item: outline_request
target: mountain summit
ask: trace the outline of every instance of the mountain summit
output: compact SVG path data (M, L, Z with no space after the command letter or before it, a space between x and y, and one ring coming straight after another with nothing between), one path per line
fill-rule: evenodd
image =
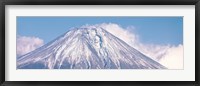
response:
M116 37L101 27L88 27L86 28L76 28L67 32L63 35L59 37L47 44L29 53L22 56L17 59L17 68L20 69L163 69L167 68L163 66L157 62L146 56L137 50L133 48L120 39Z

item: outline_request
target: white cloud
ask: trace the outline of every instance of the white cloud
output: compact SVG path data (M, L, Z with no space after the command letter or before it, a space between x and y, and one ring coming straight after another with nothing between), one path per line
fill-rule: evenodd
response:
M147 44L141 43L139 39L139 35L135 33L134 34L135 27L131 26L124 28L123 29L120 25L112 23L104 23L100 24L97 24L92 26L88 25L82 27L101 27L103 28L109 32L122 40L128 44L141 52L146 55L157 61L163 65L170 69L183 69L183 46L180 44L179 46L169 45L163 45Z
M178 46L169 48L166 53L166 55L165 55L161 58L159 62L164 65L170 69L183 69L183 46L181 45Z
M133 26L131 27L123 28L120 26L116 24L111 23L107 24L103 23L104 24L101 24L102 29L103 28L112 34L116 36L124 41L129 44L134 45L138 43L136 42L140 41L137 39L139 39L137 35L133 33L134 27Z
M17 36L17 56L20 56L32 51L41 46L44 44L43 40L39 38L35 37L31 37L21 36Z

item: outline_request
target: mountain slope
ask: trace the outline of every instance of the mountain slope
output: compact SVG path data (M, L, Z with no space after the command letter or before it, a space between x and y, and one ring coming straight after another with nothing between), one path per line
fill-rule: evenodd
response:
M165 67L141 53L127 44L126 43L100 27L91 27L89 28L79 28L71 30L59 37L53 41L27 54L22 56L18 59L17 60L17 68L20 69L165 69Z

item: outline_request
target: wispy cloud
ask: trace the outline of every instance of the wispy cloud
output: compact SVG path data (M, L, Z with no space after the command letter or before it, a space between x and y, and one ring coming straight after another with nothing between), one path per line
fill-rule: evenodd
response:
M44 44L43 40L37 37L33 37L21 36L17 36L17 56L20 56L32 51L41 46Z
M134 30L137 29L133 26L131 26L124 28L117 24L111 23L104 23L100 24L92 25L93 26L97 27L101 27L103 28L109 32L122 40L134 48L138 50L144 54L148 56L157 61L163 65L169 68L170 69L183 69L183 46L184 45L180 44L177 46L169 44L167 45L161 45L151 44L147 44L140 42L139 35L139 34L134 33ZM87 26L83 26L85 27L90 26L91 28L91 25L85 25Z

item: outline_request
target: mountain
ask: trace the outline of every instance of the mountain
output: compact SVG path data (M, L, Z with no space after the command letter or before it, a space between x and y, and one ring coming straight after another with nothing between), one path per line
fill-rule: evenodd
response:
M120 39L116 37L104 29L100 27L90 27L86 28L76 28L67 32L63 35L59 37L47 44L29 53L22 56L17 59L17 68L20 69L165 69L167 68L163 66L157 62L146 56L137 50L130 46Z

